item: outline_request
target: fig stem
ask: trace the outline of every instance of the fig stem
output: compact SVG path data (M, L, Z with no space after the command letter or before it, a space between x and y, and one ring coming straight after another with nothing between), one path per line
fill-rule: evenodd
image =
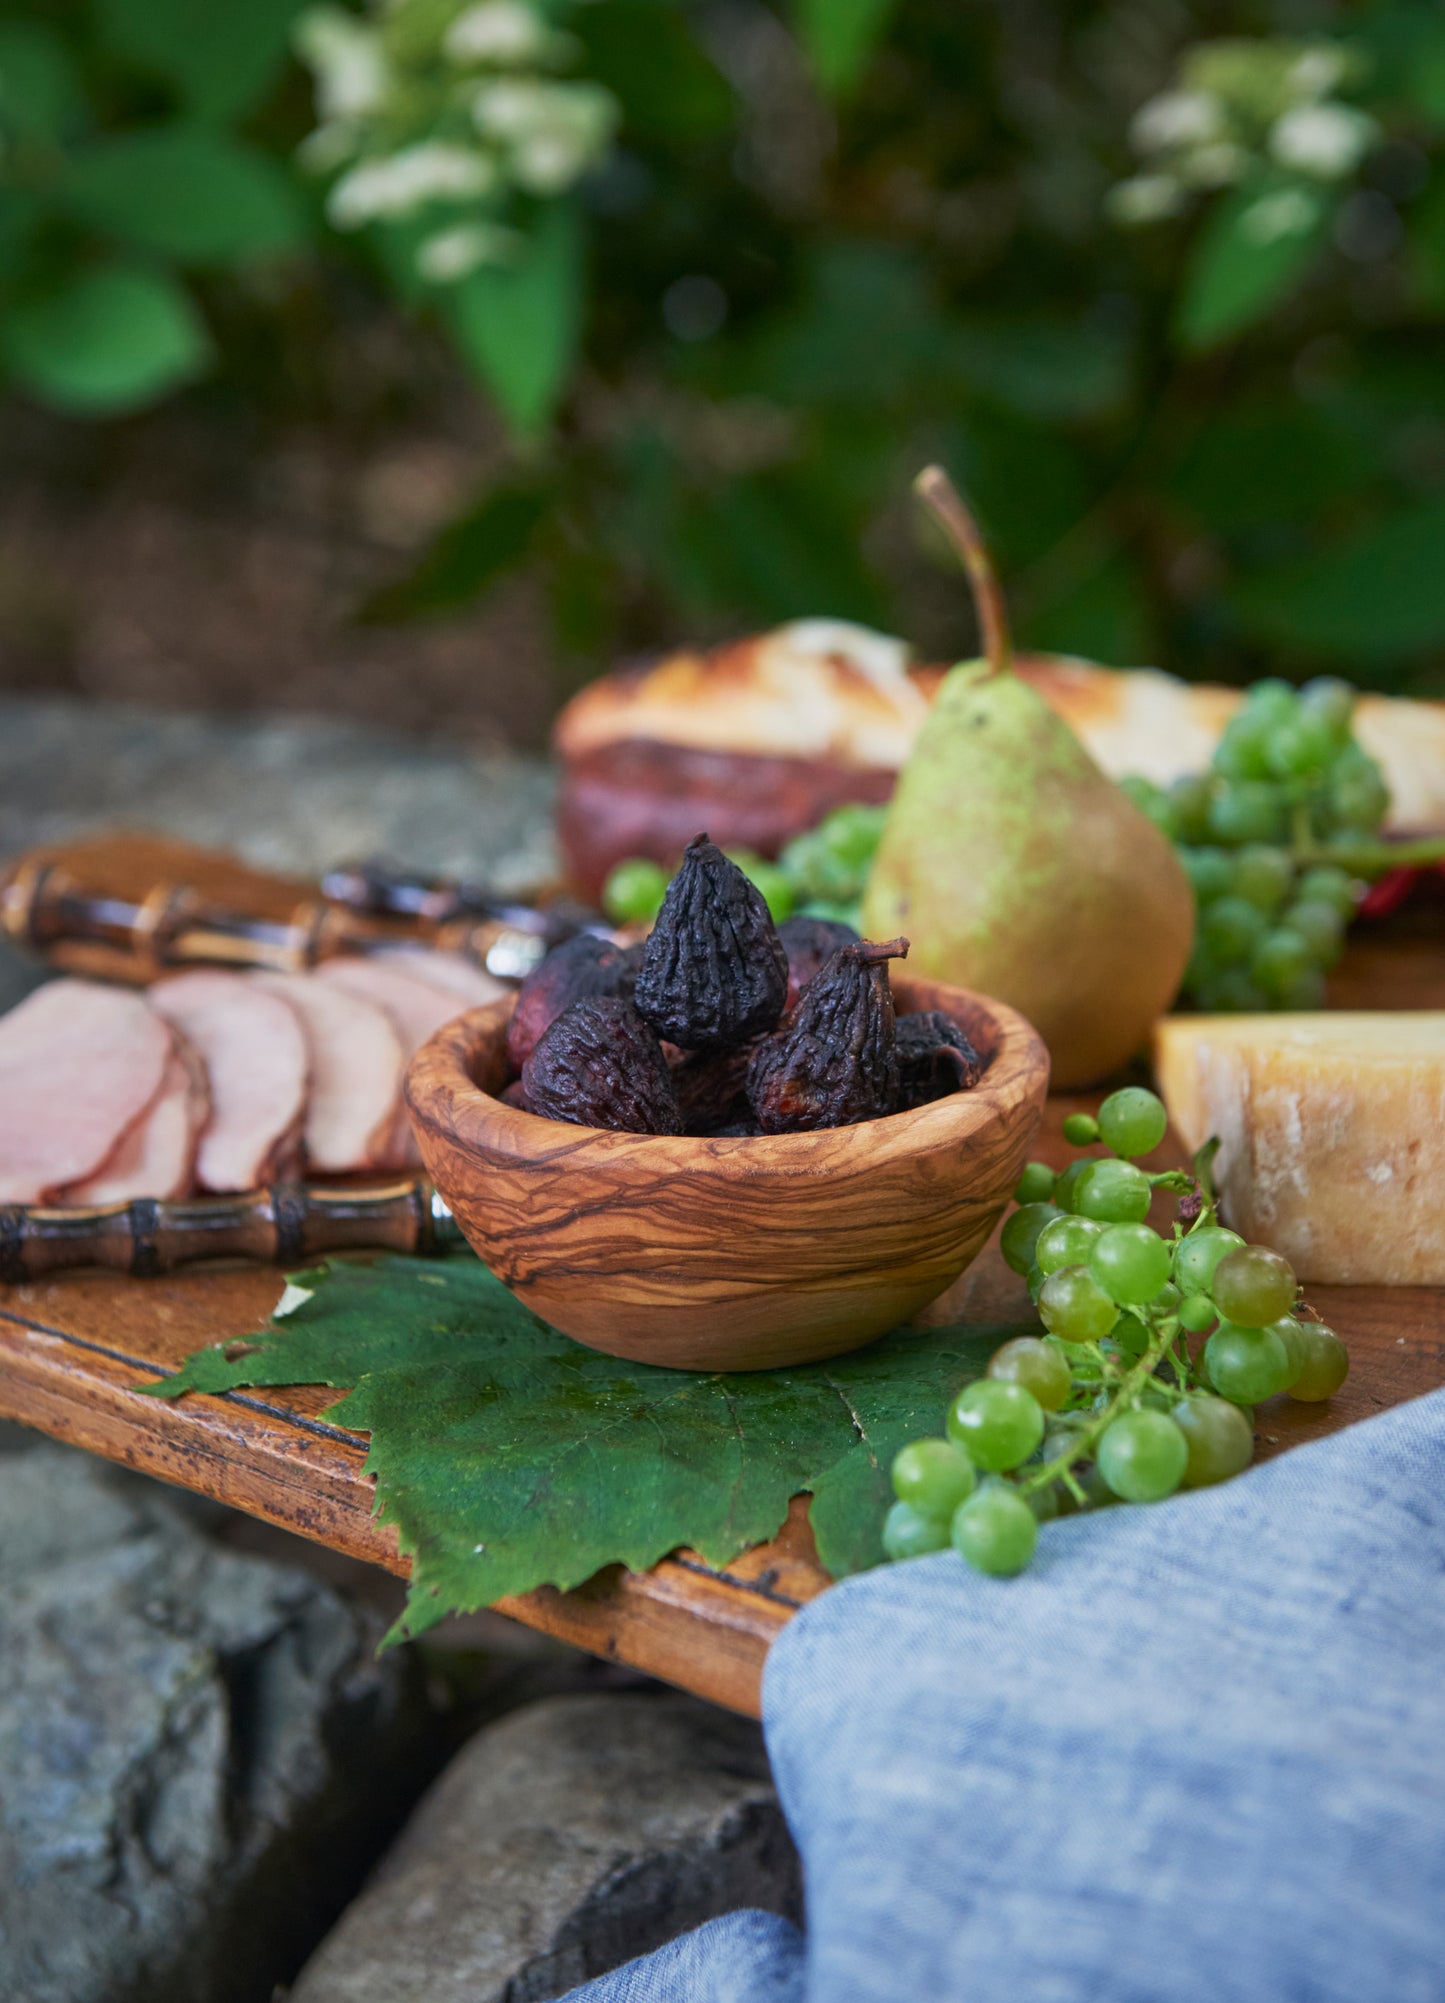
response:
M907 938L900 936L885 942L860 941L857 945L843 949L856 957L860 964L870 965L895 957L906 958L911 943Z
M1008 673L1013 667L1013 648L1004 596L993 562L977 521L943 467L933 464L920 471L912 487L939 523L967 573L973 595L985 657L992 674Z

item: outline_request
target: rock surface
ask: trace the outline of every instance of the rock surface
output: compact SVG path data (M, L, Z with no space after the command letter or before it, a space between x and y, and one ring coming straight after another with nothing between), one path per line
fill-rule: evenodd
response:
M404 1658L375 1659L376 1625L306 1573L218 1549L161 1486L48 1445L8 1455L0 1465L0 1997L34 2003L250 2003L290 1972L380 1846L383 1830L412 1796L429 1729Z
M478 1734L438 1780L362 1895L308 1963L291 1994L291 2003L541 2003L719 1913L741 1906L762 1906L796 1917L801 1902L798 1862L770 1784L760 1731L748 1723L681 1696L640 1694L557 1697L533 1705Z

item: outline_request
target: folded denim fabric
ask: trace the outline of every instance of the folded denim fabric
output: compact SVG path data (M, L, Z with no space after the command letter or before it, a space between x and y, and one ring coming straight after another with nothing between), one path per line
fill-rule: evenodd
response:
M1089 2003L1440 2003L1445 1997L1445 1391L1278 1458L1229 1484L1151 1506L1107 1510L1044 1527L1033 1567L1014 1581L983 1579L949 1552L872 1572L831 1590L788 1625L766 1665L765 1725L779 1790L806 1868L807 1938L765 1913L736 1913L572 1993L571 2003Z

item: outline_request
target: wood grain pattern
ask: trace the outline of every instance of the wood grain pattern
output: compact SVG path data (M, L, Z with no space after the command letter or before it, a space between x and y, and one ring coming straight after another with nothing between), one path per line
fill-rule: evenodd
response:
M407 1100L426 1167L471 1244L519 1298L547 1321L588 1346L635 1360L684 1368L746 1370L810 1361L844 1352L907 1320L952 1283L982 1248L1017 1179L1039 1121L1047 1084L1048 1059L1038 1035L1016 1012L985 998L929 981L899 978L894 983L900 1010L941 1009L959 1022L989 1064L977 1086L905 1114L815 1133L745 1138L676 1138L573 1127L518 1111L499 1101L509 997L441 1029L413 1060L406 1081Z

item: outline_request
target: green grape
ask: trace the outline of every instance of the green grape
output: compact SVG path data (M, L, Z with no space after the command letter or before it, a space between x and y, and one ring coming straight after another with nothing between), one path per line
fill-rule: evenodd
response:
M1037 1540L1038 1522L1027 1501L1006 1483L984 1484L954 1515L951 1531L953 1546L972 1567L987 1576L1006 1577L1022 1572L1032 1558Z
M605 912L616 924L651 923L659 913L669 882L669 874L656 863L646 858L636 857L619 862L608 875L602 891L602 904Z
M1213 770L1228 782L1264 781L1270 774L1267 752L1268 720L1241 710L1226 725L1212 760Z
M1061 1267L1045 1277L1037 1298L1040 1317L1048 1331L1065 1342L1084 1343L1102 1340L1111 1332L1118 1315L1117 1305L1098 1283L1085 1265Z
M1261 844L1248 844L1236 853L1231 874L1231 887L1233 894L1268 915L1279 909L1293 886L1295 874L1293 862L1285 851Z
M1285 835L1287 818L1286 803L1276 787L1264 781L1245 778L1225 782L1210 801L1208 831L1213 840L1231 847L1253 842L1278 843Z
M1071 1162L1056 1179L1053 1201L1056 1208L1066 1212L1073 1212L1076 1190L1083 1177L1094 1164L1093 1157Z
M1330 765L1337 748L1336 735L1327 719L1307 705L1299 704L1293 716L1283 719L1273 726L1266 741L1266 758L1270 772L1279 779L1308 778L1320 774Z
M1046 1275L1035 1260L1024 1277L1031 1299L1036 1301L1039 1290Z
M1389 789L1378 766L1366 758L1364 765L1338 769L1331 775L1328 794L1328 806L1335 828L1353 833L1373 834L1380 828L1390 803Z
M1207 1293L1218 1265L1227 1253L1245 1243L1240 1235L1220 1225L1199 1225L1178 1242L1175 1248L1173 1266L1175 1279L1185 1294Z
M1178 854L1192 885L1197 905L1201 906L1226 893L1233 881L1229 852L1215 847L1193 846L1179 848Z
M820 842L842 866L852 869L860 879L867 874L874 861L888 811L886 805L851 804L836 809L824 818L816 830Z
M1114 1153L1122 1157L1137 1157L1149 1153L1162 1142L1167 1128L1168 1115L1163 1102L1153 1093L1142 1087L1125 1087L1109 1095L1101 1105L1098 1116L1099 1137Z
M1132 1359L1142 1356L1150 1342L1150 1331L1144 1322L1134 1313L1124 1313L1118 1317L1110 1334L1110 1338L1124 1355Z
M1309 967L1277 998L1277 1006L1283 1010L1296 1012L1320 1010L1326 1003L1326 984L1324 974L1318 967Z
M1294 714L1300 696L1293 685L1279 677L1265 677L1250 686L1246 692L1244 712L1265 723L1277 722Z
M905 1445L892 1460L891 1479L896 1497L924 1515L947 1521L960 1502L975 1490L976 1476L972 1462L952 1441L942 1438L924 1438Z
M1294 1315L1286 1315L1270 1323L1268 1329L1279 1337L1285 1348L1289 1361L1291 1374L1282 1388L1288 1390L1302 1373L1306 1357L1306 1347L1303 1326Z
M1157 1293L1151 1297L1148 1304L1153 1314L1160 1317L1176 1317L1183 1298L1181 1291L1172 1281L1166 1281ZM1165 1244L1166 1252L1172 1253L1172 1242L1160 1240Z
M1152 1186L1147 1175L1130 1162L1108 1158L1090 1162L1073 1196L1076 1213L1107 1223L1141 1222L1147 1214L1152 1196Z
M1013 1193L1015 1203L1021 1206L1048 1202L1053 1194L1056 1173L1043 1162L1033 1161L1027 1164Z
M1066 1116L1062 1124L1063 1137L1072 1146L1081 1147L1090 1145L1099 1138L1098 1122L1090 1115L1079 1111Z
M1193 1292L1182 1297L1178 1312L1178 1318L1182 1327L1193 1334L1211 1328L1218 1318L1216 1309L1205 1293Z
M1087 1264L1093 1243L1106 1228L1093 1219L1067 1215L1052 1221L1040 1235L1035 1248L1035 1261L1041 1273L1045 1276L1065 1266Z
M1313 967L1313 957L1308 942L1299 934L1283 925L1266 932L1255 947L1250 960L1250 976L1268 997L1278 998L1291 991Z
M1111 1490L1123 1500L1139 1503L1161 1500L1177 1490L1184 1478L1188 1462L1188 1446L1184 1435L1171 1417L1159 1411L1137 1410L1122 1414L1106 1427L1099 1441L1097 1462L1101 1475Z
M1300 693L1302 705L1323 719L1337 742L1345 742L1349 736L1357 699L1356 690L1345 681L1332 677L1318 677L1305 684Z
M1267 999L1243 968L1228 968L1197 990L1197 999L1202 1010L1215 1013L1256 1013L1267 1007Z
M823 838L819 829L814 829L794 838L784 849L780 858L780 865L800 903L829 902L848 905L859 896L862 886L859 872L850 864L843 862Z
M1089 1270L1107 1294L1120 1305L1138 1305L1152 1300L1168 1282L1171 1265L1170 1246L1144 1223L1120 1223L1105 1229L1094 1243L1089 1254Z
M1047 1203L1031 1203L1018 1207L1007 1219L1001 1232L1000 1249L1006 1263L1016 1274L1026 1274L1034 1261L1038 1238L1047 1225L1063 1214L1055 1205Z
M1118 781L1120 789L1151 821L1172 839L1176 831L1172 804L1165 790L1154 782L1136 775L1126 775Z
M1199 937L1206 948L1222 966L1237 961L1248 961L1256 944L1266 930L1267 920L1257 906L1231 893L1206 907L1199 917Z
M1243 1470L1253 1457L1253 1422L1240 1405L1221 1398L1200 1394L1185 1399L1174 1409L1173 1420L1186 1440L1188 1459L1183 1485L1193 1490L1229 1479Z
M1280 1337L1267 1327L1243 1328L1225 1320L1208 1339L1203 1352L1204 1367L1215 1392L1232 1402L1252 1405L1281 1391L1290 1374L1290 1360Z
M813 898L799 905L797 915L845 924L862 935L862 913L858 903L820 898Z
M882 1531L882 1543L887 1558L896 1562L918 1557L947 1548L950 1541L950 1525L947 1518L941 1520L921 1514L909 1503L898 1501L891 1506L885 1518Z
M780 923L793 914L796 901L795 888L789 876L781 866L745 851L729 852L729 857L752 883L762 896L775 923Z
M1246 1245L1228 1250L1215 1267L1208 1291L1222 1317L1242 1327L1262 1329L1291 1312L1297 1288L1295 1272L1280 1255L1263 1246Z
M1190 843L1201 843L1207 835L1208 810L1213 788L1210 778L1203 774L1182 776L1171 784L1168 791L1172 819L1178 840Z
M1318 967L1327 967L1336 963L1343 945L1345 922L1336 904L1320 899L1303 899L1290 906L1284 916L1284 926L1304 940L1309 950L1311 961Z
M1347 925L1355 913L1358 902L1355 880L1343 869L1328 865L1320 865L1306 871L1299 882L1297 893L1300 902L1324 902L1332 905Z
M978 1468L998 1474L1018 1466L1035 1451L1044 1434L1044 1412L1037 1399L1021 1383L987 1377L966 1386L953 1401L946 1419L947 1434Z
M1337 1334L1322 1323L1302 1323L1305 1346L1305 1360L1301 1372L1289 1388L1289 1395L1299 1402L1319 1402L1333 1395L1343 1384L1348 1374L1349 1360L1346 1347Z
M1001 1346L990 1359L987 1370L989 1378L1018 1384L1031 1393L1045 1413L1058 1411L1067 1400L1072 1382L1072 1374L1067 1358L1055 1344L1039 1338L1026 1336L1012 1339Z

